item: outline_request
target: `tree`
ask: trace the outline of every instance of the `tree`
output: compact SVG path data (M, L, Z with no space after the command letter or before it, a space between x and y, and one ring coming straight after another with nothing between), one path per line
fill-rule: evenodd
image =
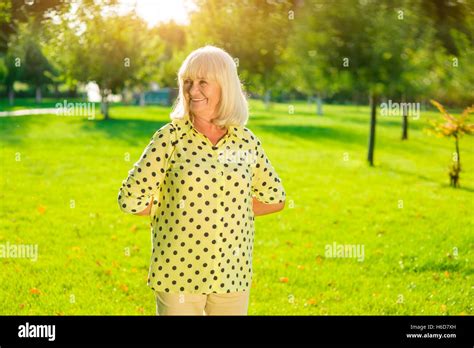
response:
M161 56L159 61L156 65L158 68L158 72L156 78L163 86L174 87L177 85L176 74L181 64L186 56L185 50L187 42L187 37L186 28L171 21L167 23L163 23L150 30L150 37L156 37L161 39L164 51Z
M39 32L51 19L52 13L61 13L70 7L62 0L23 1L11 0L3 0L0 4L0 60L3 56L7 70L4 82L7 88L7 92L10 105L13 105L14 99L14 84L20 77L21 69L26 66L24 64L25 54L23 45L25 39L20 39L21 33L21 29L25 28L26 22L35 27L35 33ZM31 54L34 49L31 43L29 47ZM30 56L29 60L34 61L35 57ZM25 75L32 78L29 71ZM41 64L45 63L41 57Z
M279 67L282 71L279 76L283 76L282 81L288 85L294 87L297 91L307 95L309 99L316 98L316 112L319 116L323 114L322 105L322 99L324 95L330 95L344 88L349 88L347 76L346 72L335 69L328 58L327 53L323 48L327 46L329 41L333 35L330 18L326 14L327 9L321 3L312 1L302 6L296 6L293 14L294 18L291 22L292 27L288 39L288 44L282 56L283 62Z
M474 134L474 123L469 123L469 115L474 113L474 105L466 108L464 110L460 117L456 117L448 113L440 103L431 99L431 103L442 113L443 119L442 121L431 121L431 132L435 133L437 136L446 137L453 137L455 140L455 151L449 173L450 179L450 185L454 187L459 187L459 175L461 171L461 165L459 145L459 139L465 134L470 135Z
M141 58L146 57L142 53L147 41L147 27L145 22L132 13L121 16L111 6L107 14L103 14L104 8L97 2L93 1L79 11L78 16L79 23L85 24L86 29L79 37L79 45L76 51L74 60L81 63L81 69L74 72L74 78L82 82L95 81L99 86L102 98L101 109L104 119L109 119L109 96L113 93L119 93L130 82L135 81L134 77L143 64L150 64ZM109 6L111 2L104 1L103 5Z
M233 2L221 0L197 0L198 10L190 15L189 36L190 50L206 44L213 44L221 47L226 50L236 59L241 77L249 91L263 96L268 108L272 91L280 76L277 68L281 61L281 56L285 48L290 25L289 12L292 8L292 3L288 1L268 1L250 0L243 2Z
M59 13L67 10L69 7L67 2L63 0L43 0L39 1L31 0L26 1L14 0L3 0L0 4L0 53L5 54L8 49L11 37L17 35L18 25L32 20L35 24L39 24L46 19L49 18L52 13Z
M31 85L35 88L36 102L40 104L42 96L41 87L52 81L48 74L51 76L53 73L53 68L43 53L38 35L39 29L35 22L24 24L25 29L22 35L23 40L22 45L24 56L24 60L20 75L21 80Z
M355 2L350 0L341 0L336 3L328 3L315 0L305 2L303 10L307 15L307 33L303 41L307 42L305 48L300 50L300 61L308 60L307 54L311 46L316 58L315 63L320 67L307 68L300 68L304 75L308 74L312 78L318 77L317 70L324 71L319 74L327 76L329 86L338 91L348 90L353 94L363 94L369 96L370 108L370 119L367 158L370 165L374 166L375 139L378 107L381 97L395 97L403 93L410 93L415 90L408 75L419 74L428 67L420 64L411 64L409 52L418 52L421 44L426 53L433 34L430 30L430 23L422 13L422 9L415 2L407 0L394 3L387 0L367 0Z

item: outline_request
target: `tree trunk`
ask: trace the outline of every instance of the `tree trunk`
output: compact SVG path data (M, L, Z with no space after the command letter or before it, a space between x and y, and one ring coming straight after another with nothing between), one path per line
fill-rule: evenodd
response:
M41 86L36 86L36 93L35 100L37 104L40 104L42 99L41 90Z
M460 159L459 142L459 137L457 136L456 135L455 140L456 155L457 162L459 169L461 166Z
M139 106L145 106L145 92L143 91L140 92L139 102Z
M108 120L110 119L109 114L108 94L108 93L104 91L102 92L101 111L101 112L104 117L104 120Z
M8 92L8 97L9 105L12 106L14 105L14 89L13 85L9 85L7 86Z
M407 111L408 113L408 108L403 108L402 127L402 140L407 140L408 138L408 116ZM404 95L402 98L402 103L404 104L406 101L406 99Z
M373 165L374 154L375 140L376 121L377 99L377 95L374 94L376 93L371 93L370 98L371 115L370 122L370 130L369 137L368 150L368 154L367 159L371 167Z
M454 187L454 188L459 187L459 178L461 170L460 158L459 147L459 138L457 134L454 135L455 139L456 157L456 158L451 165L450 168L449 174L450 178L450 185Z
M269 110L270 108L271 94L271 90L269 89L270 90L266 90L264 98L265 108L265 110Z
M403 116L402 131L402 140L407 140L408 138L408 117L405 113Z
M323 107L321 93L319 92L318 91L316 99L317 105L317 115L323 116Z

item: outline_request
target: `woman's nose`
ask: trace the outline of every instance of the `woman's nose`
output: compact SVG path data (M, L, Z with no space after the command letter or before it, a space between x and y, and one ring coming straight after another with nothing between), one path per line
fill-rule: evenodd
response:
M193 83L189 88L189 93L191 96L198 95L199 95L199 86L197 84Z

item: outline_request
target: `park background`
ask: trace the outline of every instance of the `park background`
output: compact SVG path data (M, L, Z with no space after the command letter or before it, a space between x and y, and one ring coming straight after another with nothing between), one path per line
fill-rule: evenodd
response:
M0 2L0 171L0 245L38 245L38 259L0 257L0 315L155 315L154 295L146 285L151 248L148 218L122 214L117 204L118 188L154 132L168 121L177 85L176 72L186 55L207 43L224 48L233 56L250 102L250 118L248 126L261 140L287 191L286 209L279 213L257 218L249 315L473 315L473 269L474 147L470 115L474 97L474 5L472 1L438 0L312 0L298 1L256 0L136 1L92 0L8 0ZM326 249L334 244L364 247L364 258L331 257ZM460 174L457 186L450 185L450 172ZM56 112L72 102L71 114ZM393 108L409 102L413 109Z

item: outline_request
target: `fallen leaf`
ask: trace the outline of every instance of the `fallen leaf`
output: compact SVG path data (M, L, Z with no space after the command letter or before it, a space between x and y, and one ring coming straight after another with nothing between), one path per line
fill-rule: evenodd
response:
M131 232L136 232L137 228L137 226L136 225L132 225L130 229Z
M280 280L280 282L284 283L288 283L289 279L286 277L281 277Z
M46 210L46 207L42 206L38 206L38 207L37 209L40 214L44 214Z
M307 303L307 304L312 305L316 304L317 301L314 299L312 298L308 300Z
M299 265L296 267L300 270L303 270L304 268L304 266L303 265Z
M323 257L320 255L319 254L316 258L316 263L318 264L322 264L323 260Z
M41 293L41 291L36 288L31 288L30 291L31 294L34 295L40 295Z

